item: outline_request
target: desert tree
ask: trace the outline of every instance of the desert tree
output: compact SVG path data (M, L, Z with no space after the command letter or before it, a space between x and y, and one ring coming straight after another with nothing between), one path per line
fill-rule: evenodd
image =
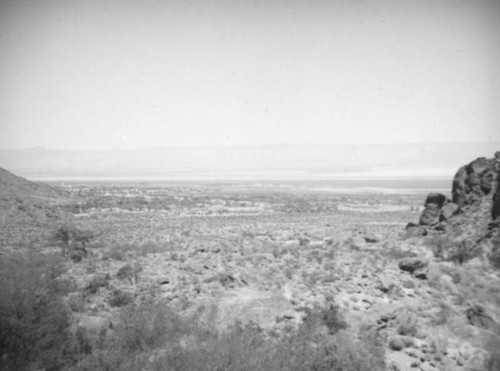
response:
M88 243L98 235L93 231L85 229L81 229L75 225L69 224L65 224L58 227L55 231L53 235L53 239L58 242L61 246L63 251L62 251L64 258L72 257L73 254L77 255L81 257L81 255L86 256L87 254L87 247Z

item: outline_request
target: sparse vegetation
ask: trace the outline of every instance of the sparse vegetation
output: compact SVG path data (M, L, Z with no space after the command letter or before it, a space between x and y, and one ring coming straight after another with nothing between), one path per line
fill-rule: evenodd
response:
M69 331L70 319L70 312L63 303L62 297L68 292L69 284L60 278L64 270L60 257L53 255L46 255L30 253L26 255L18 254L8 257L3 257L0 263L0 340L0 369L5 370L44 369L61 369L69 363L68 352L71 352L71 336Z
M116 369L142 369L151 367L157 370L337 370L384 370L383 351L379 344L372 340L354 340L344 332L339 332L345 325L337 326L344 321L339 318L339 313L331 307L319 313L309 312L307 321L297 329L291 328L281 334L265 331L253 322L244 325L238 322L222 333L213 332L190 320L181 318L165 305L148 303L141 305L131 305L124 309L114 332L110 339L102 344L102 348L94 350L86 356L75 366L75 370ZM318 332L318 326L328 326L329 332Z
M41 320L37 315L19 317L14 305L1 303L4 334L0 369L93 370L373 370L411 366L407 364L392 365L394 352L403 352L416 361L440 369L454 369L458 361L472 369L483 361L495 366L495 356L471 345L466 351L460 348L459 339L447 328L465 322L464 310L478 303L490 314L500 305L495 267L496 241L477 256L478 245L473 238L462 239L432 232L427 238L405 236L403 222L417 217L412 205L421 203L421 195L344 194L254 190L222 185L175 185L162 187L139 185L86 185L68 187L74 216L32 224L6 224L1 233L2 281L13 268L30 274L15 273L0 290L6 301L40 314L50 313ZM419 276L398 268L401 260L411 258L426 260ZM16 204L26 206L22 212L46 212L20 199ZM30 283L22 285L36 288L22 291L12 288L15 281ZM20 342L26 342L31 348L14 348ZM64 248L69 259L62 258L58 248Z

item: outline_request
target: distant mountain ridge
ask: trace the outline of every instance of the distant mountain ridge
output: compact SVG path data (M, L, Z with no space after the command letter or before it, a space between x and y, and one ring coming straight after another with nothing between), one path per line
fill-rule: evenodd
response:
M11 150L0 150L0 165L28 178L101 177L130 177L167 176L174 173L181 177L186 176L210 174L215 177L231 174L243 176L294 174L299 177L327 176L332 174L353 176L360 175L435 175L452 176L457 168L471 158L489 155L500 148L500 141L480 143L387 144L347 145L280 144L253 146L153 148L109 150L98 151L56 150L42 148Z

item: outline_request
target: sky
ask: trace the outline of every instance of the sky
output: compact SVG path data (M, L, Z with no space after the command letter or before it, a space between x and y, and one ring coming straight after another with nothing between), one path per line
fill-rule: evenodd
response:
M495 0L328 0L77 0L1 0L0 5L0 149L42 147L58 149L93 150L152 147L251 145L278 143L342 143L346 144L487 141L500 141L500 2Z

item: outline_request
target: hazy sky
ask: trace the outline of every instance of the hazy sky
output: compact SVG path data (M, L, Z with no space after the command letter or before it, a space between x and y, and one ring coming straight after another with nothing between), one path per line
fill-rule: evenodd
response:
M0 148L23 148L39 146L64 149L100 149L160 146L256 144L278 143L359 143L441 141L500 141L500 1L468 0L374 0L370 1L186 0L60 0L1 0L0 5Z

